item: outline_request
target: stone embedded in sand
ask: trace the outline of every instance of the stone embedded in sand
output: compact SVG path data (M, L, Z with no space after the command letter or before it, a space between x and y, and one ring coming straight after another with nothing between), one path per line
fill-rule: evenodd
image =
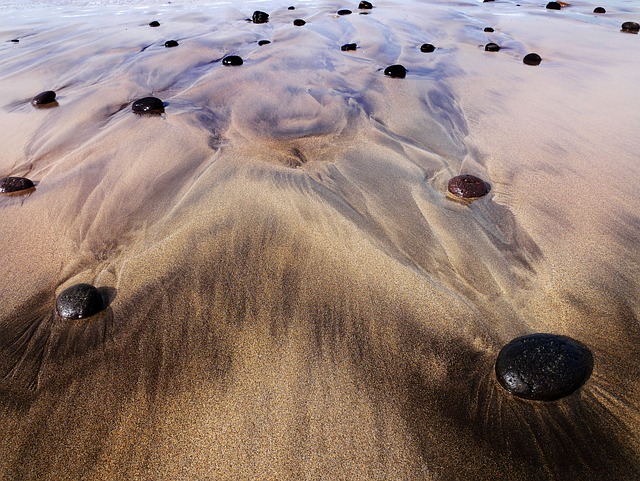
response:
M261 11L254 11L252 18L252 22L256 24L268 23L269 19L269 14L266 13Z
M342 10L338 10L337 13L339 15L348 15L352 14L352 11L347 9L340 9Z
M149 23L149 26L152 27L159 27L160 25L161 24L157 21L153 21Z
M550 2L546 5L546 9L561 10L562 6L557 2Z
M56 101L56 93L53 91L44 91L33 98L31 102L33 106L37 107L46 105L51 104Z
M165 42L164 46L167 48L177 47L179 45L177 41L175 40L170 40L166 42Z
M482 197L488 193L488 189L486 183L481 179L475 176L467 174L464 174L451 178L448 184L448 191L453 195L460 198L467 199Z
M359 9L372 9L373 7L372 3L371 3L367 1L361 1L358 6Z
M355 51L357 48L357 44L355 43L350 43L341 46L341 51Z
M596 7L593 12L594 13L606 13L606 10L602 7Z
M228 66L238 66L243 65L243 59L240 57L235 55L231 55L226 57L222 60L223 65Z
M621 31L631 33L635 33L637 34L640 30L640 24L639 24L635 22L624 22L621 26Z
M405 78L406 76L406 72L407 72L405 67L401 65L392 65L388 67L384 70L384 74L389 76L393 78Z
M294 6L290 6L289 5L288 10L295 10L295 7Z
M307 23L302 19L296 19L293 21L293 25L298 26L303 26Z
M483 0L483 3L492 2L495 0Z
M10 40L10 42L15 43L19 43L19 39L14 39Z
M494 32L494 29L491 27L485 27L484 30L484 32L490 32L488 33Z
M529 53L523 58L523 62L527 65L534 66L536 66L540 64L542 59L541 58L538 54L534 53Z
M34 184L30 179L22 177L18 177L8 176L0 179L0 193L12 193L26 190L34 188Z
M271 41L267 40L260 40L259 42L258 40L258 45L261 46L266 45L271 43Z
M134 113L139 114L160 114L164 112L164 106L163 102L159 99L155 97L146 97L135 101L132 105L132 109Z
M431 44L426 43L422 45L421 44L420 51L426 53L430 53L435 51L435 46Z
M539 333L516 338L503 347L499 353L495 365L496 376L501 386L513 395L525 399L543 401L553 401L570 395L582 386L590 377L593 367L593 356L588 347L569 337L543 333Z
M497 52L501 49L500 48L497 44L493 43L489 43L485 45L485 51L490 52Z
M105 308L104 302L101 294L96 287L89 284L81 283L65 289L58 297L56 301L56 310L60 317L67 319L82 319L94 315Z

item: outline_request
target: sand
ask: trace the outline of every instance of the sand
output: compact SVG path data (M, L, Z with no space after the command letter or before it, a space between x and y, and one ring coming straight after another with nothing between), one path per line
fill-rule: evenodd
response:
M10 480L211 480L266 479L423 480L631 480L640 478L640 364L638 360L640 294L640 163L639 36L619 32L623 21L640 21L640 9L635 1L606 2L604 16L591 13L598 4L585 0L554 12L533 1L378 1L368 15L358 15L357 2L101 2L1 2L0 87L1 176L27 176L37 184L27 196L0 196L0 478ZM594 358L593 376L574 395L549 403L516 399L495 382L494 363L500 348L515 337L538 332L567 335L589 346ZM80 281L98 286L109 304L106 310L85 320L63 320L55 315L56 295ZM480 176L491 186L490 194L467 205L446 198L447 181L458 173ZM152 94L166 102L164 115L147 117L131 113L132 101ZM57 91L57 107L34 109L29 100L44 90ZM394 63L408 68L405 79L385 78L383 70ZM246 23L255 9L271 13L269 24ZM242 67L223 66L222 57L233 54L245 59ZM532 51L543 57L538 67L524 65L521 58ZM500 53L483 51L489 41L501 46ZM435 44L434 53L420 53L422 43ZM355 52L340 51L341 44L358 43ZM352 8L352 16L336 16L339 8ZM163 47L172 38L179 47Z

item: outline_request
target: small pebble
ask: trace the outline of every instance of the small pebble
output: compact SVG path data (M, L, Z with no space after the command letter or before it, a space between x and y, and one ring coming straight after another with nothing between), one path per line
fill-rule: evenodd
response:
M179 45L177 41L175 40L170 40L166 42L165 42L164 46L167 48L177 47Z
M527 65L536 66L540 64L542 59L541 58L538 54L534 53L529 53L523 58L523 62Z
M355 51L357 48L357 44L355 43L351 43L343 45L341 47L342 52L343 51Z
M340 9L342 10L338 10L337 13L339 15L348 15L352 14L352 11L347 9Z
M638 33L640 30L640 24L639 24L635 22L624 22L621 26L621 31L631 33Z
M243 65L243 59L240 57L235 55L231 55L226 57L222 60L223 65L228 66L238 66Z
M494 32L494 29L491 27L485 27L484 30L484 32L490 32L488 33Z
M258 43L259 47L260 46L266 45L271 43L271 41L267 40L259 40Z
M373 7L372 3L371 3L367 1L361 1L359 4L358 8L361 9L372 9Z
M255 11L253 14L252 18L252 22L256 24L268 23L269 19L269 14L259 11Z
M157 21L153 21L149 23L149 26L152 27L159 27L160 25L161 24Z
M33 98L31 102L33 106L37 107L46 105L51 104L56 101L56 93L53 91L44 91Z
M495 0L483 0L483 3L492 2Z
M593 12L594 13L606 13L606 10L602 7L596 7Z
M424 53L431 53L435 51L435 46L431 44L426 43L422 45L421 44L420 51Z
M0 179L0 193L12 193L30 189L34 188L34 184L30 179L22 177L11 177L5 177Z
M307 23L302 19L296 19L293 21L293 25L298 26L303 26Z
M558 2L550 2L546 5L546 9L561 10L562 7L561 6Z
M19 43L19 39L14 39L10 40L10 42L15 43Z
M497 44L493 43L489 43L485 45L485 51L490 52L497 52L501 49L500 48Z
M295 10L295 7L294 6L290 6L289 5L288 10Z
M155 97L146 97L135 101L132 105L132 109L134 113L139 114L160 114L164 112L164 106L163 101Z
M101 294L96 287L89 284L80 283L66 289L57 297L56 304L57 313L63 318L68 319L82 319L93 315L104 309L105 305Z
M482 197L488 193L488 189L486 183L481 179L472 175L464 174L466 175L459 175L449 180L448 187L448 192L456 197L466 199L470 199Z
M401 65L392 65L388 67L384 70L384 74L389 76L393 78L405 78L406 76L406 72L407 72L405 67Z

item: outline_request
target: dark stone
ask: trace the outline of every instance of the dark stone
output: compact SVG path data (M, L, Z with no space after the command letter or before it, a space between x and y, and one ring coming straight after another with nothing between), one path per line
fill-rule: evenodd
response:
M528 64L526 65L536 66L540 64L542 59L541 58L538 54L534 53L528 53L523 59L523 63Z
M391 65L384 70L384 74L394 78L405 78L406 76L406 72L407 72L405 67L401 65Z
M101 294L97 288L89 284L81 283L65 289L58 297L56 303L57 312L62 318L69 319L79 319L88 317L93 315L104 309L105 305Z
M558 2L550 2L546 5L546 9L561 10L562 7L561 6Z
M19 39L14 39L10 40L10 42L15 43L19 43Z
M558 335L539 333L516 338L503 347L498 355L495 366L495 370L498 381L503 388L513 395L525 399L541 401L553 401L570 395L582 386L590 377L593 367L593 356L588 347L569 337Z
M153 21L149 23L149 26L152 27L159 27L160 25L161 24L157 21Z
M56 93L53 91L44 91L33 98L31 102L35 107L46 105L55 102L56 98Z
M367 1L361 1L359 4L358 8L361 9L372 9L373 7L372 3L371 3Z
M294 6L290 6L289 5L288 10L295 10L295 7Z
M495 0L483 0L483 3L492 2Z
M357 48L357 44L355 43L351 43L343 45L341 47L342 52L343 51L355 51Z
M490 32L488 33L494 32L494 29L491 27L485 27L484 30L484 32Z
M164 112L164 106L163 102L159 99L155 97L146 97L135 101L132 105L132 109L134 113L141 114L160 114Z
M266 45L271 43L271 41L267 40L260 40L259 42L258 40L258 45L261 46Z
M486 183L481 179L472 175L465 174L454 177L448 182L448 191L452 194L457 197L466 199L482 197L488 193L488 189Z
M497 44L493 43L489 43L485 45L485 51L490 52L497 52L501 49L500 48Z
M640 30L640 24L639 24L635 22L624 22L621 26L621 31L631 33L638 33Z
M231 55L226 57L222 60L223 65L228 66L238 66L243 65L243 59L240 57L235 55Z
M602 7L596 7L593 12L594 13L606 13L606 10Z
M426 53L430 53L435 51L435 46L431 44L426 43L422 45L421 44L420 51Z
M33 182L29 179L22 177L13 177L5 177L0 179L0 193L10 193L17 192L34 188Z
M340 9L342 10L338 10L337 13L339 15L348 15L352 14L352 11L347 9Z
M252 22L256 24L268 23L269 19L269 14L259 11L255 11L253 14L252 18Z
M175 40L170 40L166 42L165 42L164 46L167 48L177 47L179 45L177 41Z
M307 23L302 19L295 19L293 22L294 25L297 26L303 26Z

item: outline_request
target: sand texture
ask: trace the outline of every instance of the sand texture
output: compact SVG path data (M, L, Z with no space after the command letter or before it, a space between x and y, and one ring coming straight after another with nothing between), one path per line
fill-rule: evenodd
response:
M131 2L37 2L27 8L7 1L0 8L0 176L28 176L36 187L25 195L0 195L0 479L7 480L640 480L640 310L640 36L619 31L623 21L640 21L640 5L634 1L606 1L607 14L595 15L593 1L580 1L555 12L534 1L377 1L367 15L358 14L357 3L322 2L183 2L125 5ZM515 337L540 332L566 335L583 343L593 352L594 371L582 389L556 402L516 399L496 382L493 365L500 348ZM55 314L56 295L78 282L96 285L109 306L87 319L67 320ZM450 177L472 173L490 184L490 194L467 205L445 195ZM151 95L165 102L165 114L150 116L133 114L131 103ZM35 109L30 99L48 89L58 93L55 107ZM390 78L382 72L393 63L406 66L407 78ZM247 23L255 9L270 13L269 24ZM532 51L543 57L539 66L526 66L521 59ZM236 68L221 63L226 55L239 55L245 62ZM484 52L487 42L499 44L500 52ZM431 54L419 51L423 42L437 47ZM355 42L358 50L341 52L341 45ZM339 8L351 8L353 15L337 16Z

